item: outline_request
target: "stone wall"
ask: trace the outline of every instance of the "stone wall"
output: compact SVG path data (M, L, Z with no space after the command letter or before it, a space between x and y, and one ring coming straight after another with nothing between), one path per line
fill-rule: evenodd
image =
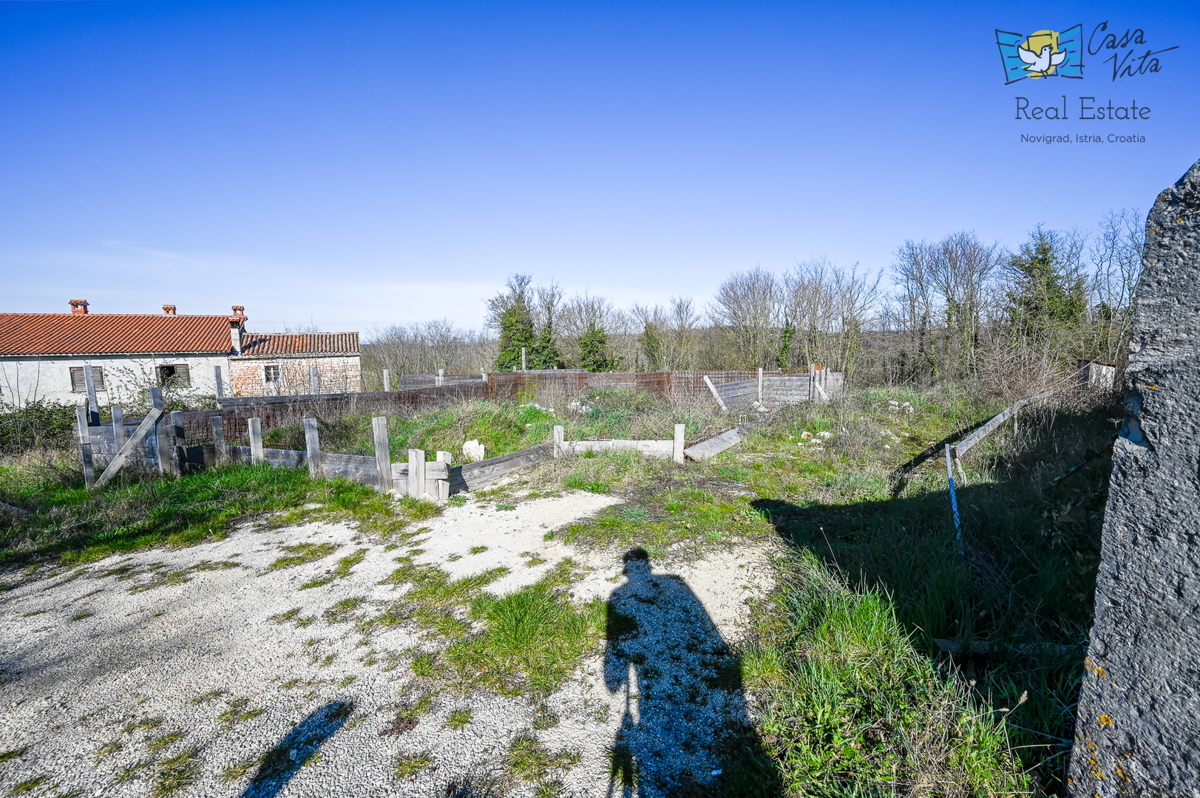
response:
M1142 276L1138 286L1129 365L1125 375L1126 419L1116 444L1103 532L1102 560L1097 578L1095 616L1077 716L1069 789L1076 798L1200 796L1200 441L1200 173L1199 162L1179 182L1159 195L1148 219Z
M230 357L230 381L233 394L239 396L307 395L311 393L310 368L318 368L320 393L340 393L362 391L360 357L356 356L343 356L259 358Z

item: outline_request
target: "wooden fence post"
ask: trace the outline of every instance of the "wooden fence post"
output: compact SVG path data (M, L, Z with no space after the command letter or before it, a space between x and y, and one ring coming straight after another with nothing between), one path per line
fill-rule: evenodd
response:
M676 463L683 464L685 460L684 451L685 446L686 428L685 424L676 424L674 427L673 450L673 458Z
M408 477L407 494L415 498L420 498L425 490L425 454L423 450L415 449L408 449Z
M222 368L218 365L214 365L214 374L215 394L218 401L218 407L221 405L219 400L224 398L224 390L222 376Z
M178 475L183 475L184 465L186 461L186 439L183 424L182 411L171 411L170 416L170 434L172 441L171 451L172 455L172 471Z
M445 463L447 471L447 478L435 480L436 486L435 498L439 501L445 501L449 499L449 492L450 486L449 475L449 471L452 465L452 453L444 451L438 451L436 454L436 461Z
M76 406L77 437L81 456L85 486L91 488L95 482L95 474L92 448L90 438L89 422L90 411L83 405Z
M119 406L113 405L110 409L112 420L114 443L114 454L120 451L124 444L126 439L125 432L125 424L123 416L123 409Z
M315 395L319 394L319 375L317 367L313 366L310 370L311 393Z
M223 416L217 415L211 418L215 450L216 462L221 463L227 462L228 457L228 452L223 425Z
M387 369L383 369L383 388L384 392L391 392L390 377L390 371Z
M171 474L171 444L168 428L169 420L165 412L161 387L155 386L149 390L152 407L161 412L154 424L155 444L156 455L160 474Z
M306 455L310 476L314 478L323 477L324 473L319 440L317 419L305 418L303 422L306 446Z
M88 426L98 426L100 422L99 415L99 408L95 385L93 368L89 361L85 361L83 371L88 407Z
M109 462L104 471L96 481L95 487L100 488L116 475L133 454L137 448L153 429L157 430L158 423L164 417L160 408L152 408L150 412L145 416L133 434Z
M555 425L553 429L553 458L559 458L565 454L565 442L564 444L565 432L564 427L560 425Z
M723 411L727 411L728 409L721 397L720 394L708 375L704 375L703 380L709 389Z
M386 417L373 417L372 422L372 427L376 465L379 473L378 490L383 493L391 492L393 486L389 440L388 435L388 423ZM385 383L387 373L385 369Z
M257 465L265 462L265 457L260 418L248 418L248 430L250 442L251 454L251 463Z

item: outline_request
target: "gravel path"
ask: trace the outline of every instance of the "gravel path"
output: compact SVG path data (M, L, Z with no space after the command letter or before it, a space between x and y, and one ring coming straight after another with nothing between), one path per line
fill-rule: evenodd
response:
M748 615L746 600L770 585L764 549L717 550L705 559L671 568L673 575L621 551L580 551L545 534L613 505L614 497L575 494L520 502L513 511L475 503L450 508L399 548L359 533L351 525L315 523L276 529L240 528L224 540L177 550L160 549L110 559L0 593L0 793L27 786L31 795L128 796L441 796L464 779L501 784L505 795L609 796L613 770L642 773L635 795L666 795L682 780L713 780L721 727L746 718L737 679L721 681L730 657L725 642L739 639ZM437 640L408 622L375 630L366 638L352 621L403 596L404 586L384 581L406 553L457 578L504 566L510 572L485 588L500 596L536 582L562 558L571 557L587 574L570 588L573 601L608 600L610 641L599 640L577 675L543 702L485 692L425 694L421 712L409 724L397 724L397 711L413 702L412 657L437 646ZM505 761L515 738L536 737L558 769L544 778L523 781L510 775ZM322 559L274 571L270 566L296 544L330 544L337 549ZM362 550L348 575L306 590L301 586L332 574L338 560ZM466 710L471 714L467 725L450 723ZM398 775L398 756L411 766Z

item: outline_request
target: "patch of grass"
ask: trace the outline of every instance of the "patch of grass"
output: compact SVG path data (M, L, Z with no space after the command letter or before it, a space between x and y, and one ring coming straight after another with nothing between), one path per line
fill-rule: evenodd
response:
M563 568L532 585L500 598L486 594L478 596L472 604L471 616L485 626L480 633L451 644L442 657L462 680L477 682L502 694L515 695L530 691L538 696L550 693L574 671L587 653L597 646L603 635L605 611L603 602L597 600L584 605L576 605L558 591Z
M18 749L13 749L6 751L0 753L0 764L8 762L20 758L27 752L28 748L26 746Z
M174 571L156 572L153 579L145 583L129 588L129 593L139 593L162 587L182 584L190 581L190 575L197 572L224 570L240 567L238 563L230 561L222 561L214 562L202 559L199 563L186 568Z
M273 571L300 566L332 555L338 549L338 544L326 543L321 544L307 543L284 546L280 549L288 555L278 558L269 565L268 570Z
M432 764L434 758L427 752L417 754L398 754L394 762L394 768L396 775L400 778L407 778L412 777Z
M349 675L341 680L338 685L339 687L343 689L352 685L359 678L355 675Z
M529 552L522 552L521 555L526 558L526 567L532 568L544 564L547 560L535 553Z
M502 503L497 505L497 510L502 511L516 511L516 506L512 504L506 504Z
M246 721L265 713L265 708L249 709L250 699L246 698L239 698L227 701L227 709L220 714L218 718L224 728L229 729L238 723Z
M346 578L351 574L353 567L363 560L368 550L364 549L358 549L349 555L340 559L333 571L325 576L313 580L303 585L300 589L306 589L318 587L328 584L338 579Z
M122 729L122 734L129 734L139 730L151 731L160 727L164 722L162 718L152 717L135 720L129 723Z
M9 794L14 796L27 794L32 792L48 781L48 776L44 775L40 775L16 784L9 790Z
M203 704L221 697L227 692L222 689L217 689L199 695L192 699L190 703L197 705Z
M94 615L94 612L88 610L84 610L76 613L70 617L70 621L77 621L85 619Z
M437 655L431 652L426 652L415 656L410 664L410 669L415 677L428 679L432 678L436 675Z
M98 748L93 758L97 765L105 759L123 749L123 745L119 740L115 739Z
M269 617L268 621L278 624L282 624L290 622L296 619L300 614L302 610L298 607Z
M447 502L448 506L458 507L463 506L469 502L469 498L462 494L457 494L450 496Z
M152 738L147 741L147 750L152 753L158 753L168 748L178 742L184 739L185 733L181 731L177 731L164 734L156 738Z
M446 725L449 729L457 730L465 727L472 722L472 712L468 709L453 710L448 717Z
M227 767L222 771L221 776L222 781L229 783L239 780L246 776L250 771L259 765L261 758L241 760Z
M533 729L537 731L547 730L556 727L560 722L560 717L547 707L543 705L539 707L535 713L532 724Z
M160 765L155 776L151 794L155 798L164 798L172 795L194 784L199 773L200 765L198 753L198 749L192 748L166 760Z
M580 758L579 754L571 752L553 753L539 742L533 735L523 734L514 738L506 754L506 762L511 773L523 782L543 782L553 775L568 770L579 762Z
M322 617L326 622L333 624L349 622L354 619L355 614L366 601L365 597L351 597L340 600L323 612Z
M471 546L468 552L473 555L479 554L487 551L488 547L483 545Z
M343 480L313 480L301 469L230 464L167 480L151 475L120 476L100 491L88 491L73 459L0 466L0 495L31 512L0 528L0 566L57 560L64 564L88 563L114 554L165 545L185 546L225 536L229 528L243 518L287 510L279 522L292 523L308 518L356 520L364 530L393 535L411 521L436 515L440 510L431 503L394 502L368 487ZM320 509L305 509L307 504L320 504Z

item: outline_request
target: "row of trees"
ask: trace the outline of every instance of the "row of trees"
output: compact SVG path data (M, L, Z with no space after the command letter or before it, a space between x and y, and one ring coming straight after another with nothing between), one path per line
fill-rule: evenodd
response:
M618 309L606 298L585 294L567 298L556 284L536 285L529 275L515 275L487 304L487 332L462 331L443 321L377 330L367 348L367 365L411 373L463 373L520 368L523 349L528 369L581 368L593 371L689 369L797 368L819 363L870 382L925 384L945 379L985 379L1013 387L1014 374L1045 381L1080 357L1122 364L1127 352L1134 287L1139 274L1144 235L1136 212L1110 212L1093 234L1035 229L1015 252L984 242L971 232L957 232L938 241L906 241L899 247L888 275L840 266L820 257L801 262L780 275L758 267L729 276L705 308L685 296L664 304Z

